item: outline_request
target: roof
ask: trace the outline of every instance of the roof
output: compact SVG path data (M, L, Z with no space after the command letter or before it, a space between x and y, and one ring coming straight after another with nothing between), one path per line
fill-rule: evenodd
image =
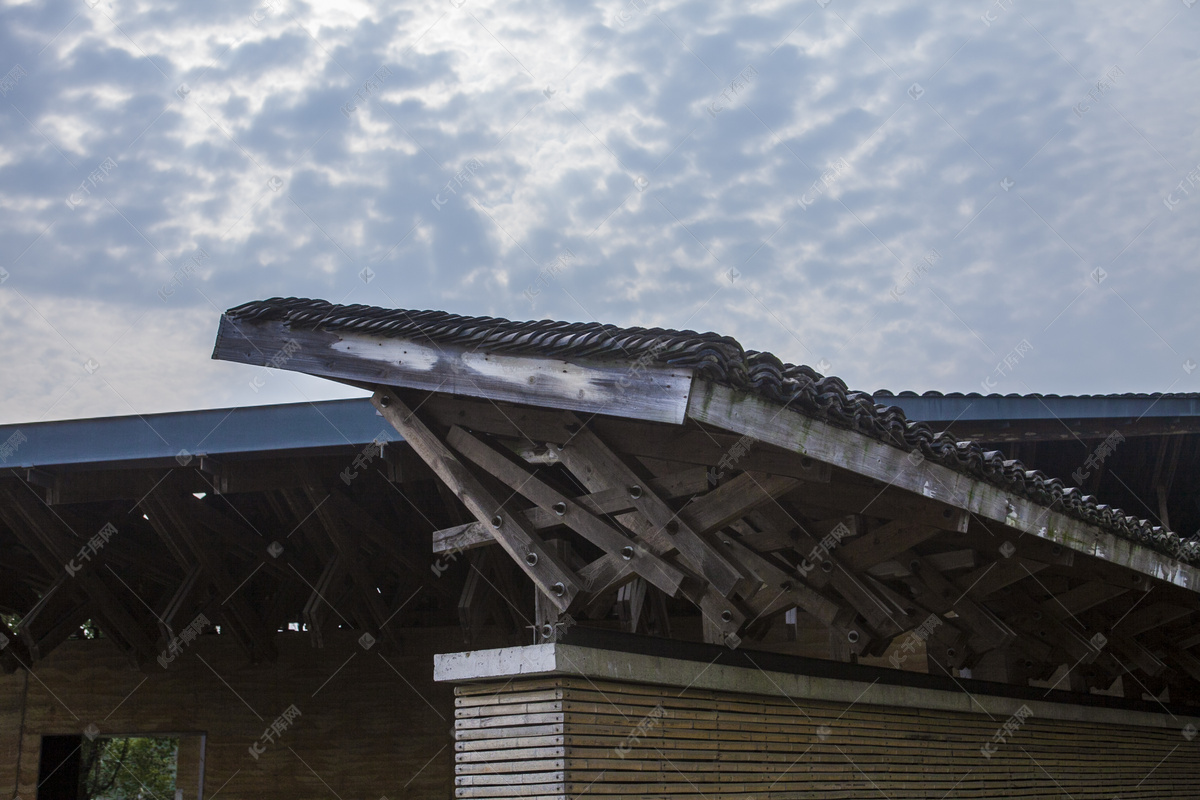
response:
M872 396L876 403L901 407L910 417L930 421L1049 420L1070 419L1158 420L1200 416L1200 393L1130 393L1097 395L1013 394L945 393L930 391L920 394L910 391L894 393L888 390L877 390Z
M713 333L542 320L519 322L500 318L463 316L440 311L391 309L361 305L337 305L318 299L274 298L231 307L224 316L234 324L242 320L281 322L293 330L358 333L387 338L401 338L434 345L466 346L478 351L570 359L604 359L643 364L654 363L692 369L697 377L750 393L911 452L916 450L924 457L1188 563L1200 565L1200 543L1183 541L1174 533L1102 503L1061 481L971 441L959 441L921 421L909 419L902 407L877 403L872 394L851 390L840 378L822 375L808 366L785 363L771 353L747 350L733 338Z
M0 425L0 442L16 442L15 449L0 448L0 467L25 468L77 464L91 464L155 460L174 463L178 456L277 452L367 445L384 431L391 442L401 439L398 433L380 418L368 398L302 403L186 411L155 414Z

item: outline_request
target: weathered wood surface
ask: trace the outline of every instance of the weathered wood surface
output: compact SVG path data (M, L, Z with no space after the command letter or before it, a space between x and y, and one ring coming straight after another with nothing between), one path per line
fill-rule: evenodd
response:
M433 532L433 552L460 551L496 543L489 526L479 522L472 522ZM704 468L693 468L682 472L649 481L651 488L666 500L707 491L708 483ZM618 515L632 510L634 506L627 490L623 488L605 490L577 497L574 501L593 514L606 515ZM563 519L553 511L546 511L540 508L532 508L521 512L532 527L538 530L565 524Z
M901 449L778 406L763 398L707 382L696 381L688 407L688 417L725 430L743 434L943 503L1008 527L1111 562L1192 591L1200 593L1200 570L1154 551L942 465L914 458Z
M521 514L507 511L429 428L390 389L380 389L372 398L373 403L437 475L455 494L479 521L491 525L498 541L540 590L561 613L566 611L580 588L577 578L568 567L547 548Z
M506 355L453 345L438 345L345 332L294 330L281 321L234 320L221 316L213 358L260 366L272 366L360 385L385 385L529 404L588 413L675 423L683 422L692 376L691 371L648 363L635 366L626 361L575 363L558 359Z
M562 677L459 686L455 703L455 793L457 798L567 797L726 798L741 797L924 800L947 797L1105 800L1113 798L1192 798L1200 775L1200 751L1188 747L1175 726L1153 728L1026 716L1018 721L975 713L901 708L788 697L770 697L688 688L682 692L649 685Z

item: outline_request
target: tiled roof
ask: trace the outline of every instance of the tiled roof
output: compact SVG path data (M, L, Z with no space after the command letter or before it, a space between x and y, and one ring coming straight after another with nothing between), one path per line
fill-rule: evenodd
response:
M872 396L878 399L885 399L889 397L906 398L1002 398L1029 398L1094 400L1098 399L1111 400L1125 400L1138 399L1145 400L1168 399L1200 399L1200 393L1192 392L1121 393L1074 395L1066 395L1034 393L1023 394L1015 393L1004 394L992 393L986 395L975 392L964 393L960 392L941 392L932 390L919 393L909 390L897 392L885 389L873 391Z
M384 337L399 337L505 353L573 358L593 358L652 361L695 370L704 379L759 394L773 401L909 451L919 450L925 457L1186 562L1200 565L1200 543L1182 541L1176 534L1101 503L1039 470L1029 470L1019 461L1005 458L999 450L985 451L979 444L933 430L928 424L907 419L901 408L877 403L872 394L850 390L840 378L821 375L809 366L786 364L770 353L745 350L735 339L710 333L548 321L519 322L489 317L467 317L439 311L415 311L358 305L342 306L315 299L275 298L243 304L225 313L234 320L280 320L297 329L354 332Z

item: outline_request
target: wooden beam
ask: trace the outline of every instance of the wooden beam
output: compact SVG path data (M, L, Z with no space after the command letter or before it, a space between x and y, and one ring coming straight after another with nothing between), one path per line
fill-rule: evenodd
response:
M703 535L716 531L745 516L759 506L773 501L792 490L799 482L793 478L759 473L743 472L704 495L695 498L680 510L679 515L689 527Z
M993 613L978 604L942 574L930 563L914 552L910 551L900 555L901 561L909 565L912 577L902 580L914 593L915 600L925 607L941 615L953 610L964 624L970 628L983 650L1006 646L1017 638L1016 633Z
M162 640L168 642L176 635L175 620L181 616L181 612L186 615L185 609L191 610L194 606L191 600L200 581L201 569L197 563L185 572L184 576L161 613L156 615Z
M863 583L861 579L849 572L839 556L836 543L828 547L798 528L792 533L796 538L796 549L804 559L798 569L800 576L813 587L819 590L829 587L858 612L876 634L876 638L891 639L903 632L914 628L919 622L908 618L902 610L890 608L886 600L881 599Z
M1074 617L1113 598L1127 593L1129 589L1117 586L1101 581L1089 581L1066 592L1054 596L1040 604L1044 612L1057 616L1067 616Z
M464 504L478 520L492 526L497 540L559 612L566 612L580 588L579 580L564 563L545 548L533 529L522 515L504 510L502 506L429 428L410 410L391 389L379 388L371 400L390 424L397 429L413 449Z
M378 518L338 488L325 489L311 482L306 488L310 503L320 507L331 518L341 520L345 527L364 539L391 565L448 600L453 599L449 588L430 580L430 565L410 544L411 532L399 530Z
M222 599L221 605L228 607L223 615L231 622L231 631L252 660L274 660L276 653L272 632L268 631L260 616L239 592L244 581L235 580L229 573L221 556L223 549L216 546L211 534L202 533L193 516L184 509L185 500L195 500L189 494L172 500L165 497L171 489L162 486L142 499L141 505L155 530L172 551L180 553L183 558L180 565L185 571L198 563L203 571L205 579L213 584Z
M97 566L103 550L96 551L89 544L89 540L78 537L29 489L4 482L0 487L0 517L28 550L36 556L52 577L65 570L71 577L73 586L92 601L97 623L116 644L136 659L149 661L155 654L155 644L140 621L110 586ZM87 544L89 555L77 558ZM110 537L119 533L112 525Z
M838 428L829 423L786 409L762 397L697 379L687 409L690 418L767 442L922 496L929 492L940 502L1020 531L1125 567L1194 592L1200 592L1200 568L1189 566L1134 542L927 459L922 460L905 451L859 433Z
M864 535L855 538L845 543L841 548L840 557L849 568L856 571L864 571L876 565L892 559L907 552L912 548L941 534L942 530L923 524L911 524L900 521L891 521L870 530Z
M837 509L842 512L902 521L908 524L920 523L945 531L966 532L970 519L969 513L942 502L934 493L918 496L877 481L865 481L859 476L840 472L828 487L801 485L788 499L800 504Z
M1047 568L1049 564L1014 556L1010 558L1000 558L955 579L954 583L972 598L982 599L1002 589L1027 578Z
M0 672L10 674L20 667L27 667L33 662L25 641L22 640L17 632L10 628L7 624L0 620L0 637L3 637L0 648Z
M302 610L302 616L312 647L323 648L325 641L324 623L334 610L333 602L338 599L332 596L345 580L346 571L339 555L335 553L325 564Z
M675 563L693 579L683 585L683 595L701 610L711 624L720 628L727 644L736 645L738 632L746 617L744 613L684 559L684 563ZM623 559L610 555L605 555L581 569L581 577L585 577L593 604L602 596L633 579L634 573ZM631 511L616 516L616 521L639 537L645 545L660 555L666 555L678 549L669 537L663 537L652 521L640 512ZM650 484L646 481L631 484L620 482L614 487L611 472L602 472L591 467L591 462L581 456L573 473L576 479L591 492L618 490L624 492L633 500L631 486L636 485L641 489ZM623 475L629 470L614 454L611 458L618 461ZM712 547L698 536L696 540L706 548ZM637 501L652 492L639 491Z
M32 660L37 661L47 656L53 649L79 630L81 626L90 616L90 602L65 586L69 579L64 572L54 580L40 599L22 618L17 627L17 632L29 653Z
M600 416L589 419L589 427L616 451L632 456L656 458L705 466L719 472L731 469L762 472L790 477L813 483L829 483L831 471L829 465L813 459L803 458L777 447L688 422L682 426L632 421ZM437 423L447 428L456 424L474 431L527 442L529 448L538 450L546 461L557 461L557 450L544 445L563 445L575 437L560 412L489 400L440 395L431 395L421 405ZM719 466L734 451L743 453L728 467ZM415 397L409 405L418 405Z
M625 488L638 511L650 524L649 528L632 531L656 552L661 553L677 550L684 561L723 596L728 597L741 590L746 592L745 577L687 523L682 513L677 514L663 499L650 489L646 480L636 474L602 441L576 419L571 419L570 424L578 425L574 439L560 451L560 457L568 469L582 482L585 476L598 478L608 488Z
M261 366L278 366L281 360L286 369L360 385L385 385L522 403L582 412L660 421L677 424L683 421L693 371L671 367L652 361L635 368L625 359L588 359L586 364L546 357L514 356L469 346L378 336L347 331L301 330L281 321L235 320L223 315L219 326L213 358Z
M390 645L395 646L399 643L392 630L385 627L390 618L378 589L378 584L367 565L360 550L360 540L346 528L346 518L337 513L329 503L321 503L318 498L319 490L307 485L304 490L308 500L315 508L314 512L337 551L339 563L343 564L356 590L358 598L370 620L368 632L380 636ZM355 532L361 532L362 528L355 528Z
M629 633L636 633L641 618L648 585L644 579L636 578L618 589L616 605L623 630Z
M1134 637L1153 629L1187 616L1193 613L1192 609L1165 602L1161 602L1137 607L1121 618L1114 625L1114 630L1119 628L1121 634L1127 637Z
M433 553L452 551L456 552L496 543L490 526L476 521L432 532ZM652 489L666 499L673 499L681 496L697 494L709 489L704 468L694 468L658 478L651 479L649 483ZM575 497L574 501L592 514L604 516L624 514L635 507L625 488L616 488ZM536 507L520 512L534 529L539 531L565 524L562 518L555 511L548 512Z
M684 573L646 548L636 546L637 542L590 513L585 507L559 492L527 470L513 462L461 428L456 426L451 429L447 439L449 444L497 479L535 504L544 514L556 517L559 521L610 555L622 558L632 570L671 596L676 595L684 578Z

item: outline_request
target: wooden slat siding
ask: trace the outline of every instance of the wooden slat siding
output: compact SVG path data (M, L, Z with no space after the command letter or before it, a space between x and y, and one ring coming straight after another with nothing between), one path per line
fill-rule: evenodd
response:
M397 338L389 339L349 332L294 330L281 321L234 320L221 316L213 358L266 367L272 359L283 357L279 368L330 378L354 385L377 384L544 406L560 409L681 424L691 388L692 371L648 363L638 367L623 359L607 363L590 360L586 366L558 359L502 355L451 344L431 346Z
M1069 796L1077 800L1194 798L1200 778L1200 748L1192 747L1177 729L1030 718L988 759L980 751L1008 719L956 712L843 703L691 689L684 691L643 684L560 677L465 685L456 688L456 723L502 712L562 714L563 736L523 738L519 746L506 738L456 743L456 796L460 798L679 798L809 798L820 800L967 798L1049 800ZM662 716L643 726L643 736L631 738L632 732L661 704Z
M914 464L906 451L859 434L781 407L761 397L696 379L688 407L689 418L766 442L970 512L980 517L1102 559L1195 592L1200 590L1200 570L1126 539L929 460Z

